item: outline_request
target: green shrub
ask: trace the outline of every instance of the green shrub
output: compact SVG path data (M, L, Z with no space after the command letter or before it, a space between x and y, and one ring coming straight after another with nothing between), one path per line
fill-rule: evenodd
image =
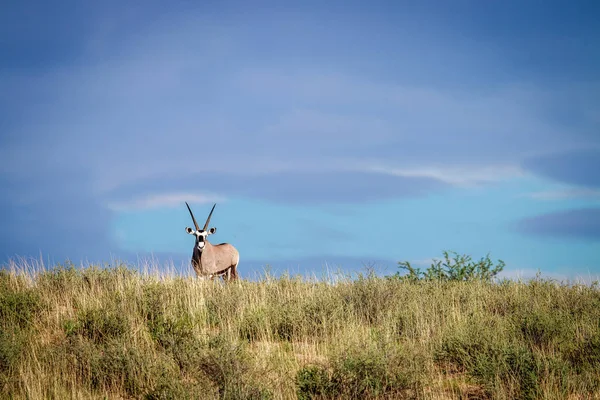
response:
M67 336L80 335L97 343L101 343L111 339L124 337L130 330L130 323L126 315L113 308L96 308L82 311L79 314L76 321L68 320L63 324L63 328Z
M287 341L291 341L299 339L303 337L304 325L304 319L297 300L289 301L281 305L281 308L272 308L270 316L271 318L271 324L273 331L273 336L278 339Z
M564 384L564 364L561 360L542 356L525 346L512 343L504 343L488 338L470 335L461 337L457 336L445 339L436 355L437 360L454 364L466 372L485 388L488 394L491 395L504 385L506 391L512 388L517 391L511 394L512 398L529 399L537 399L541 394L541 384L550 377Z
M580 342L574 344L566 353L566 357L574 369L580 373L590 370L600 374L600 326L598 330L592 336L587 338Z
M547 310L543 311L539 310L527 310L519 317L518 325L525 341L531 346L548 348L553 342L562 336L562 333L568 325L568 318L557 313L552 313Z
M134 269L129 267L125 264L120 263L115 266L100 267L95 266L84 268L78 270L82 283L89 288L93 287L100 291L106 290L111 291L115 291L115 284L119 282L139 280L141 279L140 273Z
M306 365L297 372L296 377L297 395L299 400L306 400L324 398L333 397L336 391L330 374L326 367L315 365Z
M346 286L344 289L343 301L346 306L351 308L356 315L367 324L371 325L380 323L384 320L388 313L392 312L397 299L397 295L386 280L372 276L367 277L360 277L350 285Z
M35 319L42 309L42 302L39 293L32 289L24 289L16 290L10 287L4 287L0 293L0 326L4 328L14 327L20 329L26 329L32 327L36 321Z
M25 332L13 329L4 329L0 329L0 384L5 384L10 379L11 375L16 369L25 348L30 337Z
M76 286L81 285L81 275L79 270L70 262L66 262L65 265L58 264L52 268L39 274L37 278L37 285L45 291L62 293L66 292Z
M253 310L246 310L246 311L239 325L238 334L239 332L239 337L248 341L254 341L258 340L266 335L270 326L270 322L268 317L267 310L263 307Z
M435 281L470 281L475 280L488 281L492 281L494 277L504 269L505 264L502 260L498 260L496 266L488 255L478 261L473 261L470 255L460 255L455 252L443 251L444 260L434 260L429 268L425 271L411 266L410 262L404 261L398 263L399 268L408 272L403 275L398 272L391 277L409 281L416 281L420 280ZM452 259L449 254L453 254Z
M307 365L300 369L296 375L297 396L301 399L324 398L373 398L395 396L406 396L410 391L414 392L421 384L419 376L420 372L415 368L414 355L412 359L400 351L397 346L389 345L380 345L381 347L371 345L366 347L345 346L341 352L333 357L328 367L320 365Z
M17 277L13 277L5 271L0 271L0 393L5 392L15 381L22 360L28 344L34 338L36 325L43 308L41 297L35 290L26 288L22 280Z
M198 362L199 369L203 372L205 376L213 382L218 389L220 398L225 399L268 399L272 398L272 394L253 379L253 366L249 354L247 353L243 344L234 344L226 338L222 336L215 336L209 341L209 345L207 349L199 355Z
M67 365L62 368L73 369L77 380L82 386L97 392L107 391L122 392L133 398L169 399L216 398L216 393L212 388L210 381L203 375L199 374L193 375L184 373L178 366L175 360L167 354L154 352L150 349L134 345L128 341L120 339L111 339L99 344L87 339L82 336L71 337L61 348L53 348L50 352L48 360L59 366L61 362Z

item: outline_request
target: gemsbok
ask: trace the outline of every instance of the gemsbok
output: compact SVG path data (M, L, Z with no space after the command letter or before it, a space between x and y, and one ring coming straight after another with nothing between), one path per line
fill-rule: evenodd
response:
M237 266L239 262L239 253L235 247L228 243L222 243L217 245L213 245L207 240L207 236L216 233L216 227L208 228L212 214L216 205L215 203L202 230L200 229L190 208L186 201L186 204L194 224L195 230L186 226L186 232L195 236L195 243L191 260L192 265L198 277L214 279L216 277L222 277L226 281L235 280L238 278L237 271Z

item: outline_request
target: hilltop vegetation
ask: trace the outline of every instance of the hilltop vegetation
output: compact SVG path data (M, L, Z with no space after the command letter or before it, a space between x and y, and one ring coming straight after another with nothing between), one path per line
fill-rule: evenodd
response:
M436 279L363 276L331 282L309 281L294 277L266 277L256 282L243 280L229 285L186 278L138 272L123 266L108 269L59 266L36 274L23 268L0 271L0 398L68 398L217 399L406 398L431 399L487 398L502 399L553 399L598 397L600 390L600 291L596 286L569 285L538 279L525 283L507 281Z

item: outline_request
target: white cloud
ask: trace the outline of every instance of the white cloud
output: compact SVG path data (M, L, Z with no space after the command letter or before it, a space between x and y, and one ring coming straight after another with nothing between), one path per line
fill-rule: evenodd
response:
M421 178L429 178L438 180L454 186L466 187L506 180L523 176L524 172L518 166L505 165L477 166L477 165L465 167L446 166L416 167L402 167L398 168L382 166L382 165L373 164L364 166L367 171L404 177Z
M149 24L141 34L123 37L115 44L110 25L90 38L86 63L63 67L26 79L31 98L49 98L43 102L36 102L14 136L21 141L0 148L0 158L6 160L0 174L35 176L41 173L37 165L46 165L44 172L54 171L55 176L77 163L96 196L137 182L212 172L242 175L294 171L368 171L406 177L433 178L459 187L519 177L522 172L513 165L532 152L555 150L572 141L568 132L557 129L544 112L544 105L557 103L555 93L526 85L509 83L472 91L430 83L403 81L402 69L389 81L375 75L355 75L341 65L336 67L316 61L290 65L283 56L266 64L245 53L248 33L241 28L223 29L229 24L209 23L198 15L164 24ZM450 49L441 38L440 42L422 43L430 49ZM434 72L436 67L415 61L420 69ZM467 158L474 166L459 166ZM475 47L463 54L480 54Z
M106 207L114 211L121 211L142 210L158 208L164 208L179 207L186 201L191 204L202 204L225 201L224 197L216 195L212 195L193 193L187 193L180 192L176 193L155 194L137 198L132 200L125 201L109 202Z
M318 130L326 118L330 118L326 125L335 126L340 117L345 117L361 129L348 130L352 133L346 140L364 140L368 146L370 139L386 138L388 145L396 149L396 156L432 163L443 158L443 162L466 158L486 163L518 162L525 156L541 152L563 150L565 145L584 145L589 143L576 140L547 117L547 108L557 101L556 93L533 86L516 83L503 84L491 89L467 92L433 85L417 85L407 82L382 82L369 77L346 74L342 71L288 68L242 69L234 79L239 90L263 100L314 108L320 110L320 118L309 118L320 124L312 129ZM307 120L302 120L303 130L307 130ZM316 144L328 135L314 138ZM348 110L346 115L338 110Z

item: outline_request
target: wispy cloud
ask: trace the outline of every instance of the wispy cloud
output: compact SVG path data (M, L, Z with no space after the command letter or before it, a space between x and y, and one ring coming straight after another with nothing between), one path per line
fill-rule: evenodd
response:
M591 152L583 163L579 154L524 163L524 159L576 149L598 147L598 57L590 57L590 47L581 45L598 31L581 9L563 25L565 8L550 10L534 24L522 23L539 10L522 6L518 17L496 12L496 8L470 6L462 12L442 7L433 12L398 6L387 8L343 5L341 12L307 3L304 8L252 9L242 13L240 7L159 5L118 7L110 3L99 8L63 9L47 14L44 7L22 7L22 13L36 18L4 17L22 24L0 24L10 41L1 42L0 85L6 94L0 100L0 189L7 210L0 233L4 249L60 249L65 255L109 248L111 223L131 213L131 227L139 223L131 210L154 210L179 206L185 201L204 203L227 198L229 206L240 200L269 204L260 212L285 203L293 216L308 207L337 208L350 202L357 214L366 202L403 203L403 207L382 217L381 252L398 246L397 218L411 198L438 197L439 203L425 205L419 200L413 216L431 216L431 208L451 215L446 196L460 194L465 187L489 188L485 184L514 180L520 187L509 194L522 193L522 171L598 189L597 154ZM458 224L447 221L449 227L469 229L463 220L476 219L478 232L493 218L473 214L483 196L473 201ZM156 234L156 241L169 251L179 243L175 228ZM448 234L433 239L425 232L422 237L433 247L447 247ZM291 240L292 254L317 254L312 247L301 248ZM241 220L258 211L246 204ZM272 229L293 231L278 219ZM343 212L323 219L325 225L344 216ZM556 43L556 21L560 21L562 42ZM267 259L280 249L273 247L260 254ZM410 257L425 258L434 250L429 249ZM513 215L514 208L504 207L501 216ZM63 32L47 39L42 31ZM537 202L523 201L531 209L542 205ZM437 220L434 229L450 229ZM37 222L35 233L28 228L32 220ZM352 246L359 257L366 249ZM517 218L532 215L522 209ZM175 213L187 219L184 208ZM365 225L373 222L373 216L364 218ZM539 197L561 197L547 192ZM493 22L503 29L488 29ZM162 212L149 213L153 220ZM523 18L510 25L510 18Z
M424 167L402 168L387 167L375 164L364 167L367 171L396 176L411 178L429 178L437 180L453 186L465 187L476 186L482 184L496 182L520 177L524 175L523 171L519 167L510 165L490 166L478 166L462 167L450 166L444 167L440 166Z
M110 210L115 211L148 210L146 209L180 207L184 202L202 204L225 201L227 199L222 196L209 194L187 193L180 192L178 193L167 193L148 195L125 201L116 201L110 202L106 205Z

